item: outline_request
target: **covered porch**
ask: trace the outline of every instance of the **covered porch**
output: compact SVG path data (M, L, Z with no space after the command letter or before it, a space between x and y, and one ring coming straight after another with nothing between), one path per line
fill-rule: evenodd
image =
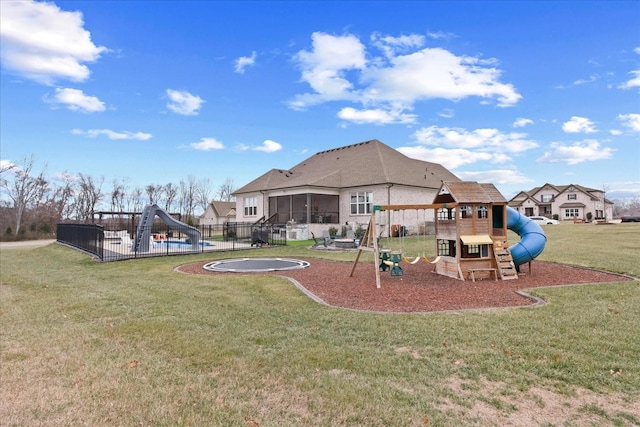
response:
M300 224L337 224L340 222L339 213L339 195L322 194L314 193L306 193L302 194L291 194L279 196L271 196L268 198L269 210L270 215L274 215L274 222L283 223L293 221Z

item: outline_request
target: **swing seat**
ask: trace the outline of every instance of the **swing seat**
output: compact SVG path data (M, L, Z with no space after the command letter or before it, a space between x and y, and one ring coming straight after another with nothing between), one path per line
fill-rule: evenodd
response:
M418 255L415 259L411 260L409 258L405 257L404 256L403 261L413 265L417 263L423 258L419 256Z

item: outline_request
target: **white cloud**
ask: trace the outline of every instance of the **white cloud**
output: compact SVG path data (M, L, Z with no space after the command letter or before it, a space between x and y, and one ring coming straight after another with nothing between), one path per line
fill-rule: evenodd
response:
M346 107L339 111L337 114L340 119L352 122L358 124L375 124L379 125L396 123L411 124L416 123L416 115L412 114L406 114L401 111L387 111L379 108L366 110L357 110L350 107Z
M514 132L510 133L505 133L493 128L481 128L470 131L461 128L457 128L430 126L416 131L413 136L421 144L456 148L473 149L498 153L502 152L511 153L518 153L532 149L538 146L536 142L526 139L527 134Z
M640 70L635 70L628 73L633 76L631 79L619 86L620 88L625 89L631 89L640 87Z
M390 36L383 36L379 33L374 33L371 37L372 43L384 53L387 58L391 58L395 56L400 52L406 52L414 48L418 48L424 46L425 42L425 37L422 35L413 34L396 37Z
M455 113L453 109L446 108L444 109L438 113L438 117L439 116L443 118L453 118L455 115Z
M152 138L152 134L140 132L134 132L126 131L118 132L108 129L90 129L85 131L80 129L74 129L70 132L75 135L81 135L86 136L91 138L95 138L101 135L107 136L110 140L137 140L144 141L148 140Z
M166 93L170 101L167 106L170 110L177 114L184 115L197 115L202 105L205 101L201 98L186 91L182 91L167 89Z
M196 150L205 151L215 150L219 150L224 148L224 144L220 142L213 138L202 138L199 142L189 144L190 147Z
M514 122L512 126L515 128L520 128L534 123L533 120L526 118L517 118Z
M421 100L439 98L455 101L474 96L485 98L497 98L499 106L511 106L517 103L521 98L512 85L498 82L501 72L493 66L496 61L492 59L484 60L475 57L457 56L447 50L439 48L426 48L409 54L394 57L388 66L373 67L366 70L362 79L371 82L366 92L366 97L381 101L412 103Z
M413 146L409 147L398 147L396 150L411 158L431 162L438 163L449 169L455 169L461 166L474 163L480 161L489 161L493 158L492 154L483 152L478 152L470 150L458 148L451 149L439 148L427 148L423 146Z
M102 46L96 46L91 40L91 34L83 28L84 23L82 13L63 11L53 3L29 1L0 1L0 33L2 41L0 56L3 67L23 77L49 85L60 79L80 82L86 80L90 74L90 69L84 64L96 61L107 48Z
M466 56L458 56L442 48L423 48L425 37L421 35L384 36L375 32L371 37L371 44L383 52L377 57L369 51L359 38L353 35L335 36L320 32L312 34L312 49L299 51L295 58L301 70L301 78L313 91L296 95L289 103L290 108L300 110L325 102L336 101L346 101L361 104L364 111L387 111L412 110L415 102L438 98L456 101L470 97L479 97L485 100L494 99L500 107L512 106L521 100L521 96L512 85L500 82L501 71L496 68L497 60ZM388 115L378 114L381 120L380 124L387 124ZM369 119L361 123L370 123ZM346 112L358 111L353 109Z
M85 95L82 90L69 88L55 88L55 94L52 99L45 98L45 101L51 103L64 105L68 110L75 111L86 113L100 112L105 111L105 104L96 97Z
M577 142L571 145L566 145L555 142L551 144L551 150L544 153L545 154L536 161L540 163L565 163L569 165L573 165L587 161L601 160L611 158L613 153L614 149L606 147L601 147L600 143L596 140L585 140L581 142Z
M255 60L257 55L255 51L253 51L250 57L241 57L236 60L235 65L235 72L240 74L244 74L245 68L249 66L253 66L255 64Z
M516 170L504 169L497 169L499 170L476 171L460 172L456 172L456 175L463 180L467 181L488 182L499 185L516 184L522 184L532 182L535 180L526 177Z
M573 85L577 86L589 83L592 83L598 80L601 77L597 74L593 74L586 79L580 79L573 82Z
M0 159L0 171L4 172L7 171L17 168L19 168L19 165L9 160Z
M538 147L537 143L528 139L525 133L503 133L496 129L485 128L470 131L460 128L430 126L418 130L412 135L418 145L412 146L400 147L396 149L409 157L439 163L448 168L453 169L464 165L471 164L481 161L488 161L492 163L507 163L512 160L511 156ZM432 145L436 148L426 148Z
M640 114L634 113L628 114L621 114L617 116L617 119L621 121L624 126L635 132L640 132Z
M629 74L633 76L630 80L626 82L619 86L619 88L626 89L639 88L640 86L640 70L634 70L629 72ZM635 49L634 47L634 53L639 54L640 56L640 47L636 47Z
M346 77L346 71L356 69L362 69L366 66L365 47L358 38L352 35L340 36L334 36L320 32L314 32L312 36L312 51L300 51L295 57L302 71L302 80L308 83L315 92L297 95L289 104L292 109L303 109L311 105L333 100L342 100L354 98L353 85Z
M261 146L254 147L253 150L258 151L260 151L268 153L276 152L282 149L282 145L274 141L270 140L265 140Z
M563 131L567 133L593 133L598 131L595 128L594 123L587 118L576 116L572 116L570 120L564 123L562 126Z

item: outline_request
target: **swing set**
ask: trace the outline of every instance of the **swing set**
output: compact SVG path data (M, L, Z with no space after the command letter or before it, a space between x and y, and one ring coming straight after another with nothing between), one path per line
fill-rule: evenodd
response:
M386 211L390 213L390 218L396 212L402 211L402 224L405 223L404 219L405 212L409 210L416 210L416 222L419 222L419 212L421 209L424 213L424 229L422 234L426 246L426 210L453 206L451 203L447 204L427 204L405 205L375 205L365 233L361 240L357 255L351 270L350 277L354 274L356 266L359 261L362 251L374 251L374 262L376 266L376 287L380 289L380 271L386 272L388 268L391 276L400 276L404 273L400 264L402 262L414 265L422 260L430 264L437 264L440 259L439 255L431 261L424 252L416 256L412 259L405 255L405 241L406 229L402 225L398 230L398 236L400 240L400 251L392 251L389 249L380 249L379 242L382 232L378 232L376 218L377 213ZM391 231L391 227L386 239L390 239Z

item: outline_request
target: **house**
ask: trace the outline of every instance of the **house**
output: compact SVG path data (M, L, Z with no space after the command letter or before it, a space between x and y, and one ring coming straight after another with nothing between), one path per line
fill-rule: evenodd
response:
M354 229L359 225L366 225L372 213L374 204L430 203L435 196L443 181L459 181L459 178L439 164L412 159L377 140L363 142L319 152L289 169L272 169L234 192L236 199L236 221L254 223L264 217L275 223L289 223L287 239L300 240L310 238L310 232L319 235L330 227L338 228L347 223ZM407 218L404 224L409 230L419 227L418 221L434 221L432 211L426 219Z
M236 222L236 202L218 201L212 201L207 207L203 214L200 215L199 220L199 226L220 225L229 222Z
M613 202L606 199L604 191L575 184L563 185L554 185L547 183L540 187L536 187L528 191L522 191L509 201L509 206L528 216L544 216L550 218L556 218L560 220L572 220L576 219L583 220L610 220L613 216Z

